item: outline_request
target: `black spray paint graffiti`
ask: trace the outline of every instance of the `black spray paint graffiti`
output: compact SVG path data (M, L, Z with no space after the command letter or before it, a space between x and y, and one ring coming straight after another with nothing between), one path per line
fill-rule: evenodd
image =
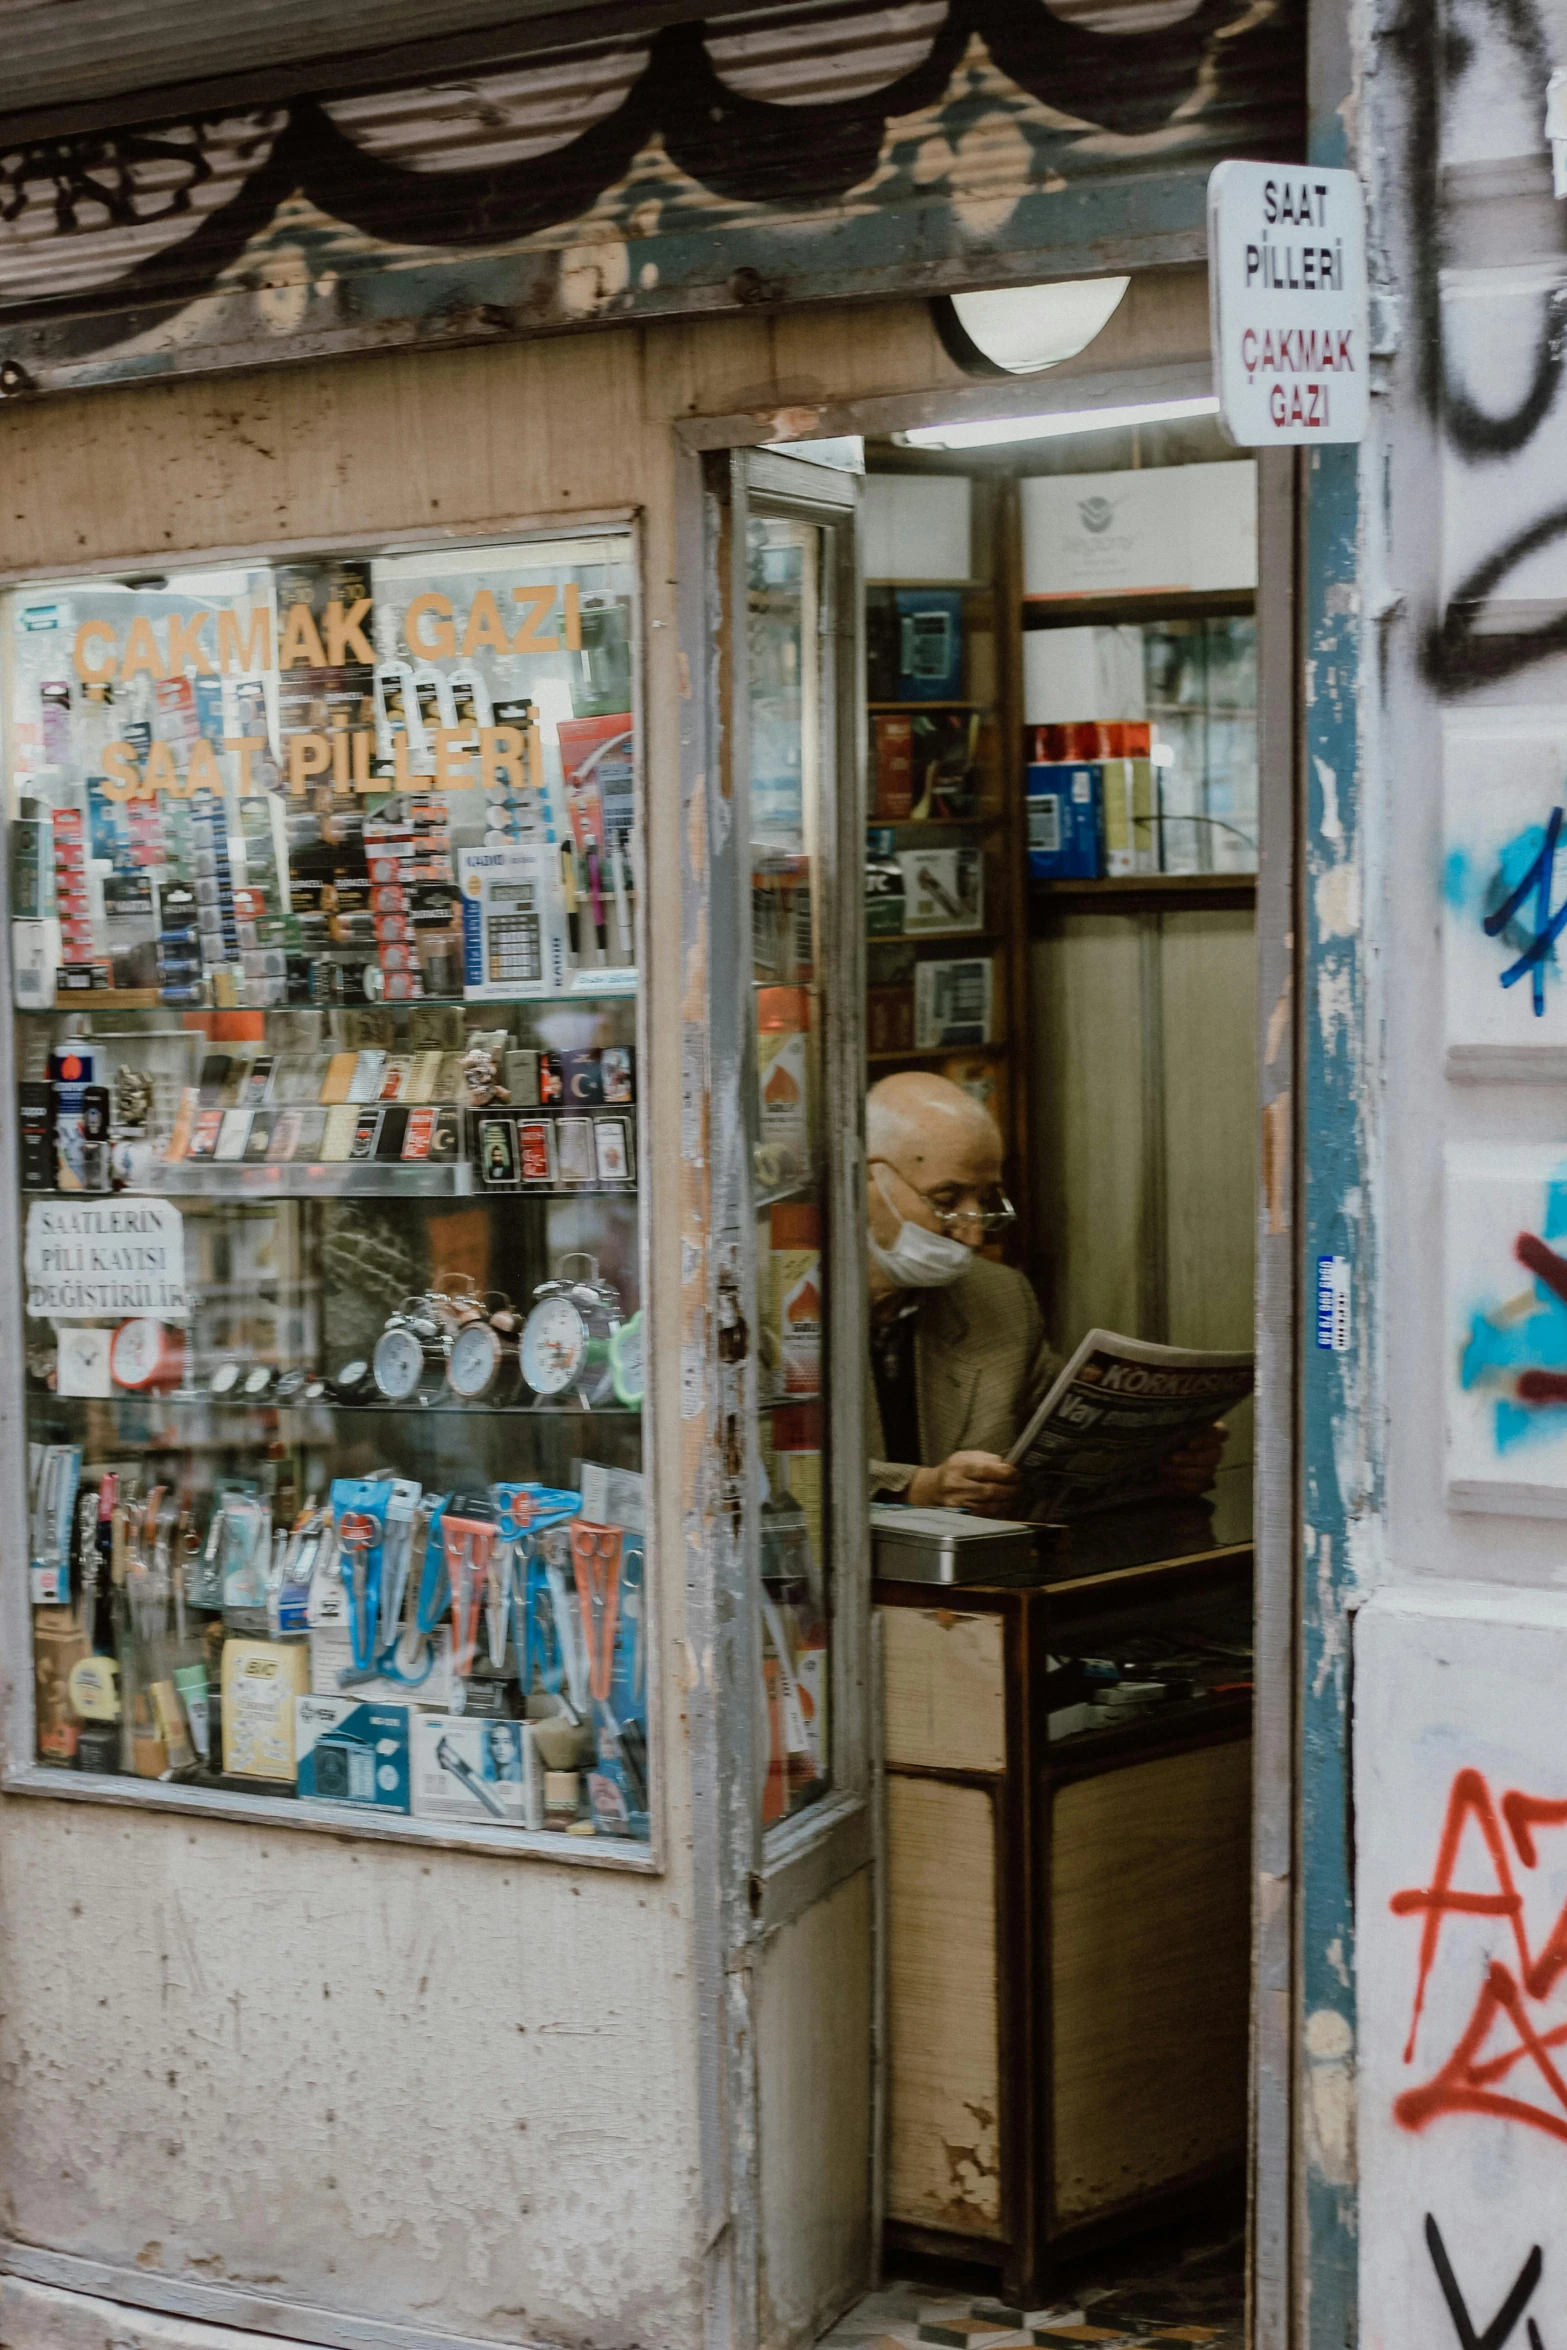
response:
M1468 0L1482 39L1479 43L1438 0L1405 0L1386 37L1410 84L1403 167L1413 236L1412 294L1417 324L1417 381L1422 402L1466 463L1483 464L1513 457L1528 446L1558 397L1567 365L1567 292L1556 288L1546 295L1529 385L1513 409L1498 415L1478 407L1450 365L1444 339L1440 278L1446 256L1441 177L1442 100L1446 91L1456 88L1484 45L1491 58L1505 46L1532 99L1541 103L1552 60L1534 0ZM1461 579L1441 619L1426 631L1421 658L1428 678L1444 695L1460 695L1505 678L1567 648L1567 614L1520 631L1481 629L1480 619L1488 599L1533 555L1567 534L1566 505L1552 509L1494 550ZM1567 248L1566 217L1558 230Z
M1497 2313L1483 2331L1475 2328L1434 2215L1425 2215L1425 2240L1462 2350L1503 2350L1539 2283L1543 2269L1543 2256L1539 2246L1533 2247ZM1534 2318L1527 2320L1528 2350L1544 2350Z

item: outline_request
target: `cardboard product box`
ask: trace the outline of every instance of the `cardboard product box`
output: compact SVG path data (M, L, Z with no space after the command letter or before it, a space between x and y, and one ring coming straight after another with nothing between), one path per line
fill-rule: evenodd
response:
M953 701L961 696L963 673L963 594L957 589L901 588L894 590L898 625L898 690L895 698L901 700Z
M1024 764L1093 761L1116 757L1147 758L1151 751L1152 726L1148 721L1118 720L1089 720L1024 726Z
M295 1700L297 1794L301 1800L361 1811L407 1814L410 1808L409 1713L407 1706L361 1702L357 1697L306 1695Z
M543 1825L543 1778L530 1723L509 1720L481 1720L462 1716L416 1713L411 1716L411 1779L413 1816L430 1820L537 1828Z
M894 858L868 858L865 870L865 928L867 938L901 937L904 933L905 911L905 892L903 871L898 860Z
M910 935L981 930L984 923L984 877L982 852L975 846L923 848L900 852L897 860L902 871L905 897L904 931Z
M402 1704L443 1712L451 1705L452 1686L450 1625L441 1625L433 1636L433 1661L429 1676L416 1690L384 1677L356 1684L352 1695L373 1704ZM344 1694L341 1673L352 1670L352 1647L348 1629L339 1612L337 1619L312 1626L309 1636L310 1690L315 1696L334 1699Z
M866 996L867 1029L866 1050L873 1055L911 1051L915 1045L915 998L912 986L899 984L867 987Z
M974 815L981 795L981 777L977 761L982 724L980 710L918 711L911 716L912 814L915 820L963 820Z
M993 1042L994 1000L994 963L991 957L970 958L921 962L916 969L914 1035L916 1049L924 1051L950 1046L973 1046Z
M1099 878L1102 873L1102 781L1098 764L1041 763L1029 766L1025 774L1029 865L1033 879Z
M894 822L909 820L914 801L913 720L908 716L878 711L871 716L871 810L876 820Z
M1149 758L1107 757L1099 762L1102 777L1104 868L1107 875L1117 877L1156 872L1159 868L1154 769Z
M305 1693L309 1662L305 1643L296 1641L274 1642L231 1637L224 1643L221 1681L223 1770L227 1774L293 1783L296 1772L295 1737L295 1701Z

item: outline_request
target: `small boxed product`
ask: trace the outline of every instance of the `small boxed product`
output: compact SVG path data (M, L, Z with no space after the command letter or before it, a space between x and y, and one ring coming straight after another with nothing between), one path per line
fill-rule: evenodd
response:
M222 1667L222 1729L223 1769L226 1774L292 1783L295 1778L295 1702L307 1691L309 1667L308 1652L303 1642L275 1642L229 1638L224 1645Z
M431 1661L428 1677L415 1687L382 1677L355 1683L354 1696L367 1702L408 1704L443 1711L452 1703L451 1628L443 1623L431 1637L429 1653ZM339 1620L312 1625L309 1635L310 1690L315 1696L337 1698L345 1691L342 1676L353 1671L352 1647L347 1623Z
M1102 872L1102 780L1097 764L1044 763L1029 766L1026 772L1026 802L1029 866L1033 879L1099 878Z
M954 701L961 695L963 668L962 590L955 589L922 589L900 588L895 591L898 632L898 700Z
M974 1046L994 1042L994 967L992 957L980 957L957 960L922 961L917 967L915 978L914 1041L917 1050L926 1051L951 1046Z
M367 1703L355 1697L302 1696L295 1701L297 1793L301 1800L365 1810L406 1814L410 1808L409 1717L407 1705Z
M910 716L893 713L873 713L871 720L871 813L880 822L908 821L914 802L913 726Z
M906 935L980 930L984 921L984 882L982 852L974 846L928 848L901 852L897 860L902 872L904 887L904 928Z
M1148 758L1109 756L1100 762L1103 805L1104 871L1110 878L1156 872L1159 866L1153 765Z
M411 1720L412 1815L423 1819L538 1828L544 1823L542 1773L534 1749L531 1724L508 1719L479 1720L464 1716L416 1713Z
M911 1051L915 1044L915 1001L913 989L905 984L870 985L866 992L866 1051L873 1055Z

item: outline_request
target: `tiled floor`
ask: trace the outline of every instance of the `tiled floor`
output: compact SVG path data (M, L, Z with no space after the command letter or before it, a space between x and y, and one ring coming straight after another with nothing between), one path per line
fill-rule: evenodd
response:
M1061 2297L1045 2308L1025 2310L988 2298L916 2284L893 2284L861 2301L823 2340L819 2350L910 2350L917 2345L952 2345L954 2350L1014 2350L1014 2346L1039 2345L1042 2350L1244 2350L1244 2238L1238 2233L1173 2249L1167 2241L1086 2262Z

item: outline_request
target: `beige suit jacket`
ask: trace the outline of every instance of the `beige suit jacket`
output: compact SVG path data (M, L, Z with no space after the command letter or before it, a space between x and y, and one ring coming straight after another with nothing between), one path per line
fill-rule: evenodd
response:
M872 1492L904 1491L919 1466L936 1465L955 1451L973 1449L1006 1455L1061 1365L1049 1346L1034 1291L1021 1271L975 1256L971 1268L950 1286L921 1293L915 1338L916 1387L922 1458L917 1464L887 1462L880 1457L884 1442L874 1380L867 1367L866 1421Z

